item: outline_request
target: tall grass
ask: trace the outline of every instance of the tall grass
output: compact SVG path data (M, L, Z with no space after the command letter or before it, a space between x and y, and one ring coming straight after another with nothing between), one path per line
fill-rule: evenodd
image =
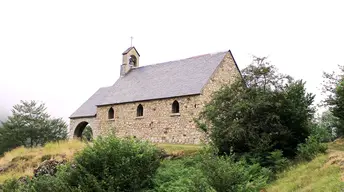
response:
M201 145L183 144L177 144L161 143L157 143L156 146L163 149L169 154L175 154L190 155L195 153L200 150L203 146Z
M72 159L75 153L83 148L86 144L77 140L71 140L67 141L63 141L57 142L47 143L44 147L30 148L19 147L13 150L6 153L0 160L0 168L7 168L5 172L0 173L0 183L2 183L6 180L12 178L18 178L22 176L32 176L34 168L35 168L43 161L47 159L54 159L61 160L63 159L68 160Z
M282 192L297 191L301 192L312 191L330 192L337 191L341 191L344 187L344 183L340 179L341 175L341 171L339 166L335 164L325 164L328 160L328 155L322 155L318 156L310 162L306 162L301 164L296 165L292 167L286 171L278 175L278 179L270 185L267 189L267 191L276 192Z

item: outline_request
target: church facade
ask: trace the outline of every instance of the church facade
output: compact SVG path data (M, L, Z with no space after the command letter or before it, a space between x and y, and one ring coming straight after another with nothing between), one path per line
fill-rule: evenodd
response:
M223 86L231 83L237 78L241 78L241 74L235 61L231 51L222 52L202 55L184 59L139 67L139 54L135 47L130 47L122 54L123 58L121 68L121 75L114 85L101 88L97 91L70 116L69 138L80 137L84 128L88 124L91 126L94 136L105 135L112 133L119 137L125 137L130 136L154 142L165 143L198 144L204 139L204 134L196 125L194 121L207 103L211 100L212 94L218 90Z

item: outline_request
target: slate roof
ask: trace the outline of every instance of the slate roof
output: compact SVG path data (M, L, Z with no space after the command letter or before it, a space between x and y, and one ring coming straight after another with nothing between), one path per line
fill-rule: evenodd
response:
M190 95L196 95L201 93L203 88L224 57L227 52L221 52L213 54L207 54L180 60L173 61L151 65L144 66L131 69L125 76L119 78L113 86L101 88L95 93L79 108L72 114L70 118L85 117L95 116L96 112L96 106L142 101Z

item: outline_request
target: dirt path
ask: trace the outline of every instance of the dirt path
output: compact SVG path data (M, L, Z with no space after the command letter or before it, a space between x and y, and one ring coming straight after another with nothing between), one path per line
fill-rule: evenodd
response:
M344 183L344 141L343 139L339 139L330 144L329 145L328 153L329 157L328 162L327 161L324 167L326 168L330 165L331 165L335 164L339 166L341 170L341 181L343 181Z

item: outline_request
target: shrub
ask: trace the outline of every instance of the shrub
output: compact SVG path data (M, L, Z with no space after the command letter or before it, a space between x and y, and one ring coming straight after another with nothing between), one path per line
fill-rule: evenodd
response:
M322 143L313 135L312 135L307 138L305 143L302 143L298 145L297 150L297 154L299 159L308 161L313 159L317 154L321 153L325 153L327 149L327 145L323 143Z
M0 191L7 192L39 192L43 191L52 192L66 192L79 191L79 189L73 189L69 186L65 179L64 174L65 176L66 172L60 172L59 174L55 176L49 175L42 175L38 177L33 177L32 179L28 178L29 177L23 179L26 181L17 180L15 179L11 179L5 182L2 189L2 191L0 187Z
M69 175L66 177L70 186L76 187L83 191L137 191L150 186L154 175L160 164L160 154L158 149L149 143L132 139L120 139L110 136L109 137L96 139L94 143L85 148L80 154L76 155L74 165L67 167Z
M290 163L288 159L284 157L282 151L280 150L276 150L272 152L271 151L268 157L267 155L267 163L269 168L275 173L279 172L283 170L288 167Z
M203 174L199 166L199 162L197 158L193 157L194 158L187 158L175 160L165 160L159 168L154 178L154 191L159 192L170 192L179 191L200 192L208 192L215 191L207 182L206 178Z
M60 176L43 175L36 178L34 178L29 182L25 188L26 188L28 192L52 191L53 192L67 192L76 191L78 190L73 190L67 183L64 179L59 177ZM22 191L26 191L24 190L22 189Z
M8 181L7 179L3 185L0 185L0 191L5 192L17 192L17 191L19 192L20 190L20 183L15 179L9 179Z
M201 164L202 171L206 177L207 181L216 191L229 192L234 192L240 191L244 192L251 191L258 191L264 187L267 183L271 175L271 171L269 169L261 167L259 164L250 165L244 161L235 162L231 156L212 156L208 155L208 156L204 158Z
M311 135L313 135L318 141L323 142L330 142L332 140L332 136L330 131L323 127L320 126L322 125L312 125L311 130Z

